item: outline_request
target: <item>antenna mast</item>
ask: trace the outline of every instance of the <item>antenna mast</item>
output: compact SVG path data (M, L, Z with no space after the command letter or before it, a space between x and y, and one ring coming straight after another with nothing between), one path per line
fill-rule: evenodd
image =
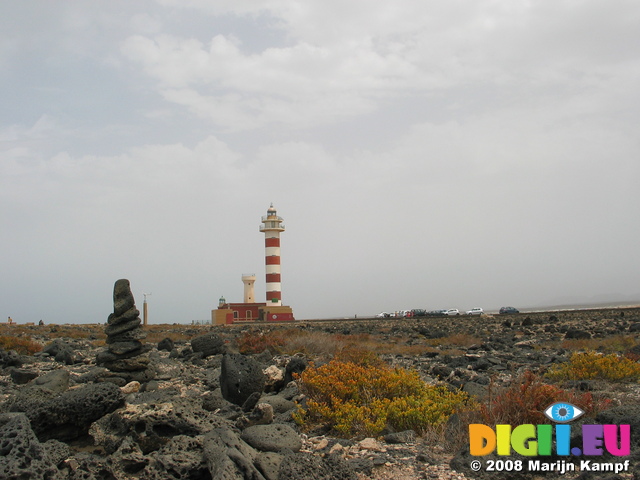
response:
M151 296L153 294L149 293L143 293L144 300L143 303L143 325L146 327L148 323L148 315L147 300L147 296Z

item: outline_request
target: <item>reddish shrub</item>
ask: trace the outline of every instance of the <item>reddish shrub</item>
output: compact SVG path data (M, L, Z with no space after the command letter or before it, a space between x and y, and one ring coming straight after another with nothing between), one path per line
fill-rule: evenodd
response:
M556 402L563 401L576 405L584 411L587 416L594 416L598 412L610 406L611 400L594 398L591 392L577 392L563 389L553 385L546 384L534 373L527 371L508 388L482 405L480 411L486 424L508 424L513 425L550 423L549 419L543 413L548 406Z

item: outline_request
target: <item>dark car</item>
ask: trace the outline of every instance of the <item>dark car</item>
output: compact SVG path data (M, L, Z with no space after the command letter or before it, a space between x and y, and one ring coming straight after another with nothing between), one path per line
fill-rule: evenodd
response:
M518 314L519 312L519 310L513 307L501 307L499 311L500 314Z
M441 310L437 310L429 311L427 312L427 316L433 316L437 317L442 316L446 316L447 314L446 315L447 310L445 310L439 309Z

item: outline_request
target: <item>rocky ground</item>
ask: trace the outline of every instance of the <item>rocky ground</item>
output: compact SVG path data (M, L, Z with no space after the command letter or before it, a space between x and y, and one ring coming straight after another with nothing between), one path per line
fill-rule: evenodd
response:
M541 473L471 471L472 459L464 445L455 451L441 439L420 438L413 432L391 432L379 438L338 439L319 431L303 434L290 416L304 399L292 378L309 361L304 355L238 354L233 342L239 335L283 328L338 334L342 336L374 335L382 343L403 344L406 348L382 355L391 364L418 370L427 383L443 382L483 399L491 388L509 384L524 371L544 372L550 365L568 360L571 352L562 346L567 339L587 342L596 339L637 339L640 335L640 308L531 313L509 316L402 319L370 319L306 322L284 325L244 325L205 327L167 326L167 333L179 330L187 340L145 342L145 373L138 382L121 373L127 368L127 353L119 354L120 372L113 372L95 362L105 348L95 337L51 339L54 326L29 326L29 336L46 347L36 355L20 355L10 351L0 351L0 478L31 479L267 479L410 479L537 478ZM640 390L637 384L613 385L585 380L573 386L614 400L613 408L600 414L594 423L631 424L633 445L629 468L619 475L596 473L549 474L545 478L640 478ZM477 339L476 343L444 347L436 340L458 335ZM451 421L446 435L453 436L466 428ZM435 347L428 349L411 349L428 343ZM629 352L640 354L634 340ZM105 326L77 326L93 330Z

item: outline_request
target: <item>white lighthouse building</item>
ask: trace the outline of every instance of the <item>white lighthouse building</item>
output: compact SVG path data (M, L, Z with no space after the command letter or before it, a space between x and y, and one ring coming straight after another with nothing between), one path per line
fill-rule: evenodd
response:
M244 286L244 303L255 303L254 284L257 277L253 274L243 274L242 279Z

